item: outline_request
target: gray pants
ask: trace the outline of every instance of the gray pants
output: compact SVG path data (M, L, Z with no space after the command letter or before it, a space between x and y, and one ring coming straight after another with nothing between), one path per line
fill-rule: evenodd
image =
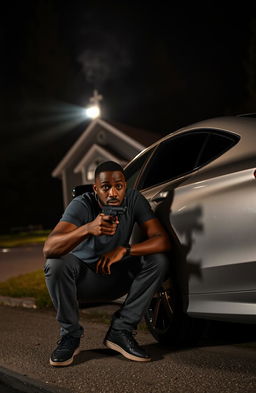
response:
M170 262L166 254L159 253L140 257L128 257L119 262L111 265L111 275L103 275L95 273L95 265L91 265L87 264L71 254L64 255L58 258L50 258L46 260L45 269L46 284L53 303L57 313L57 319L61 327L61 335L68 334L78 337L83 334L83 328L79 323L79 302L93 303L100 301L104 302L116 299L126 294L126 299L120 309L113 315L112 322L112 328L117 329L132 330L137 328L137 326L149 304L154 294L161 285L168 273Z

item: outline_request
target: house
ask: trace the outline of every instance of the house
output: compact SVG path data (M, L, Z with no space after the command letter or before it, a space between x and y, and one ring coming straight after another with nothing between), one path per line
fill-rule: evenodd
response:
M99 117L91 122L85 130L56 167L52 173L52 176L61 179L63 188L64 208L72 200L72 190L74 186L82 184L91 184L94 180L94 172L97 165L104 161L111 160L118 162L123 166L126 164L142 150L154 142L159 139L159 135L148 131L137 129L121 124L107 122Z

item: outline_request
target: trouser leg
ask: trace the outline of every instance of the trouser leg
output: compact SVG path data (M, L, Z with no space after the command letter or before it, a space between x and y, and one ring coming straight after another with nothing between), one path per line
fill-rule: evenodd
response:
M71 254L56 258L48 258L45 265L45 272L46 284L53 303L57 312L57 319L61 326L61 335L69 333L77 337L83 335L83 329L79 322L79 308L78 299L87 302L113 300L120 297L128 292L126 299L120 310L113 316L112 327L116 329L122 329L131 330L136 329L138 323L142 317L155 292L161 285L169 269L169 260L165 254L155 254L139 258L134 257L111 266L111 275L105 276L96 273L83 262Z
M129 271L131 265L127 262L121 262L116 264L111 267L111 275L101 275L96 273L92 266L91 268L72 254L68 254L57 258L50 258L46 260L45 267L45 277L47 288L57 313L56 319L61 324L61 335L69 333L77 338L83 334L83 329L79 322L79 301L87 303L90 302L102 302L110 300L114 300L122 296L127 293L133 279L133 273Z
M80 337L83 333L83 329L79 322L79 310L77 298L77 290L76 283L81 272L82 266L82 262L77 258L71 254L68 254L58 258L50 258L46 260L45 267L45 278L47 287L54 306L57 312L56 318L61 326L61 335L69 333L76 337Z
M125 301L121 309L114 314L112 322L112 328L123 330L132 330L137 328L137 325L143 316L154 294L159 288L167 275L169 270L170 262L166 254L153 254L142 257L140 263L141 263L140 270L134 279L132 283Z

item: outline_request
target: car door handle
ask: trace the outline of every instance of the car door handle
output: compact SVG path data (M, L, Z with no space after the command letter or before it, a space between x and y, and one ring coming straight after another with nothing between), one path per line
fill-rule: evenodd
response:
M169 193L169 191L165 191L161 192L155 197L150 201L154 202L160 202L164 200L168 197Z

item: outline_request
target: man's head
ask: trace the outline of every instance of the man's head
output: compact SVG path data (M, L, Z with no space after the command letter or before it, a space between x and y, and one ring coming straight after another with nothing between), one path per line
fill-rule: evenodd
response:
M122 203L125 196L126 188L126 184L124 172L122 167L117 163L113 161L106 161L101 164L96 168L95 173L95 183L93 186L94 191L98 196L99 200L102 205L111 205L118 206Z

